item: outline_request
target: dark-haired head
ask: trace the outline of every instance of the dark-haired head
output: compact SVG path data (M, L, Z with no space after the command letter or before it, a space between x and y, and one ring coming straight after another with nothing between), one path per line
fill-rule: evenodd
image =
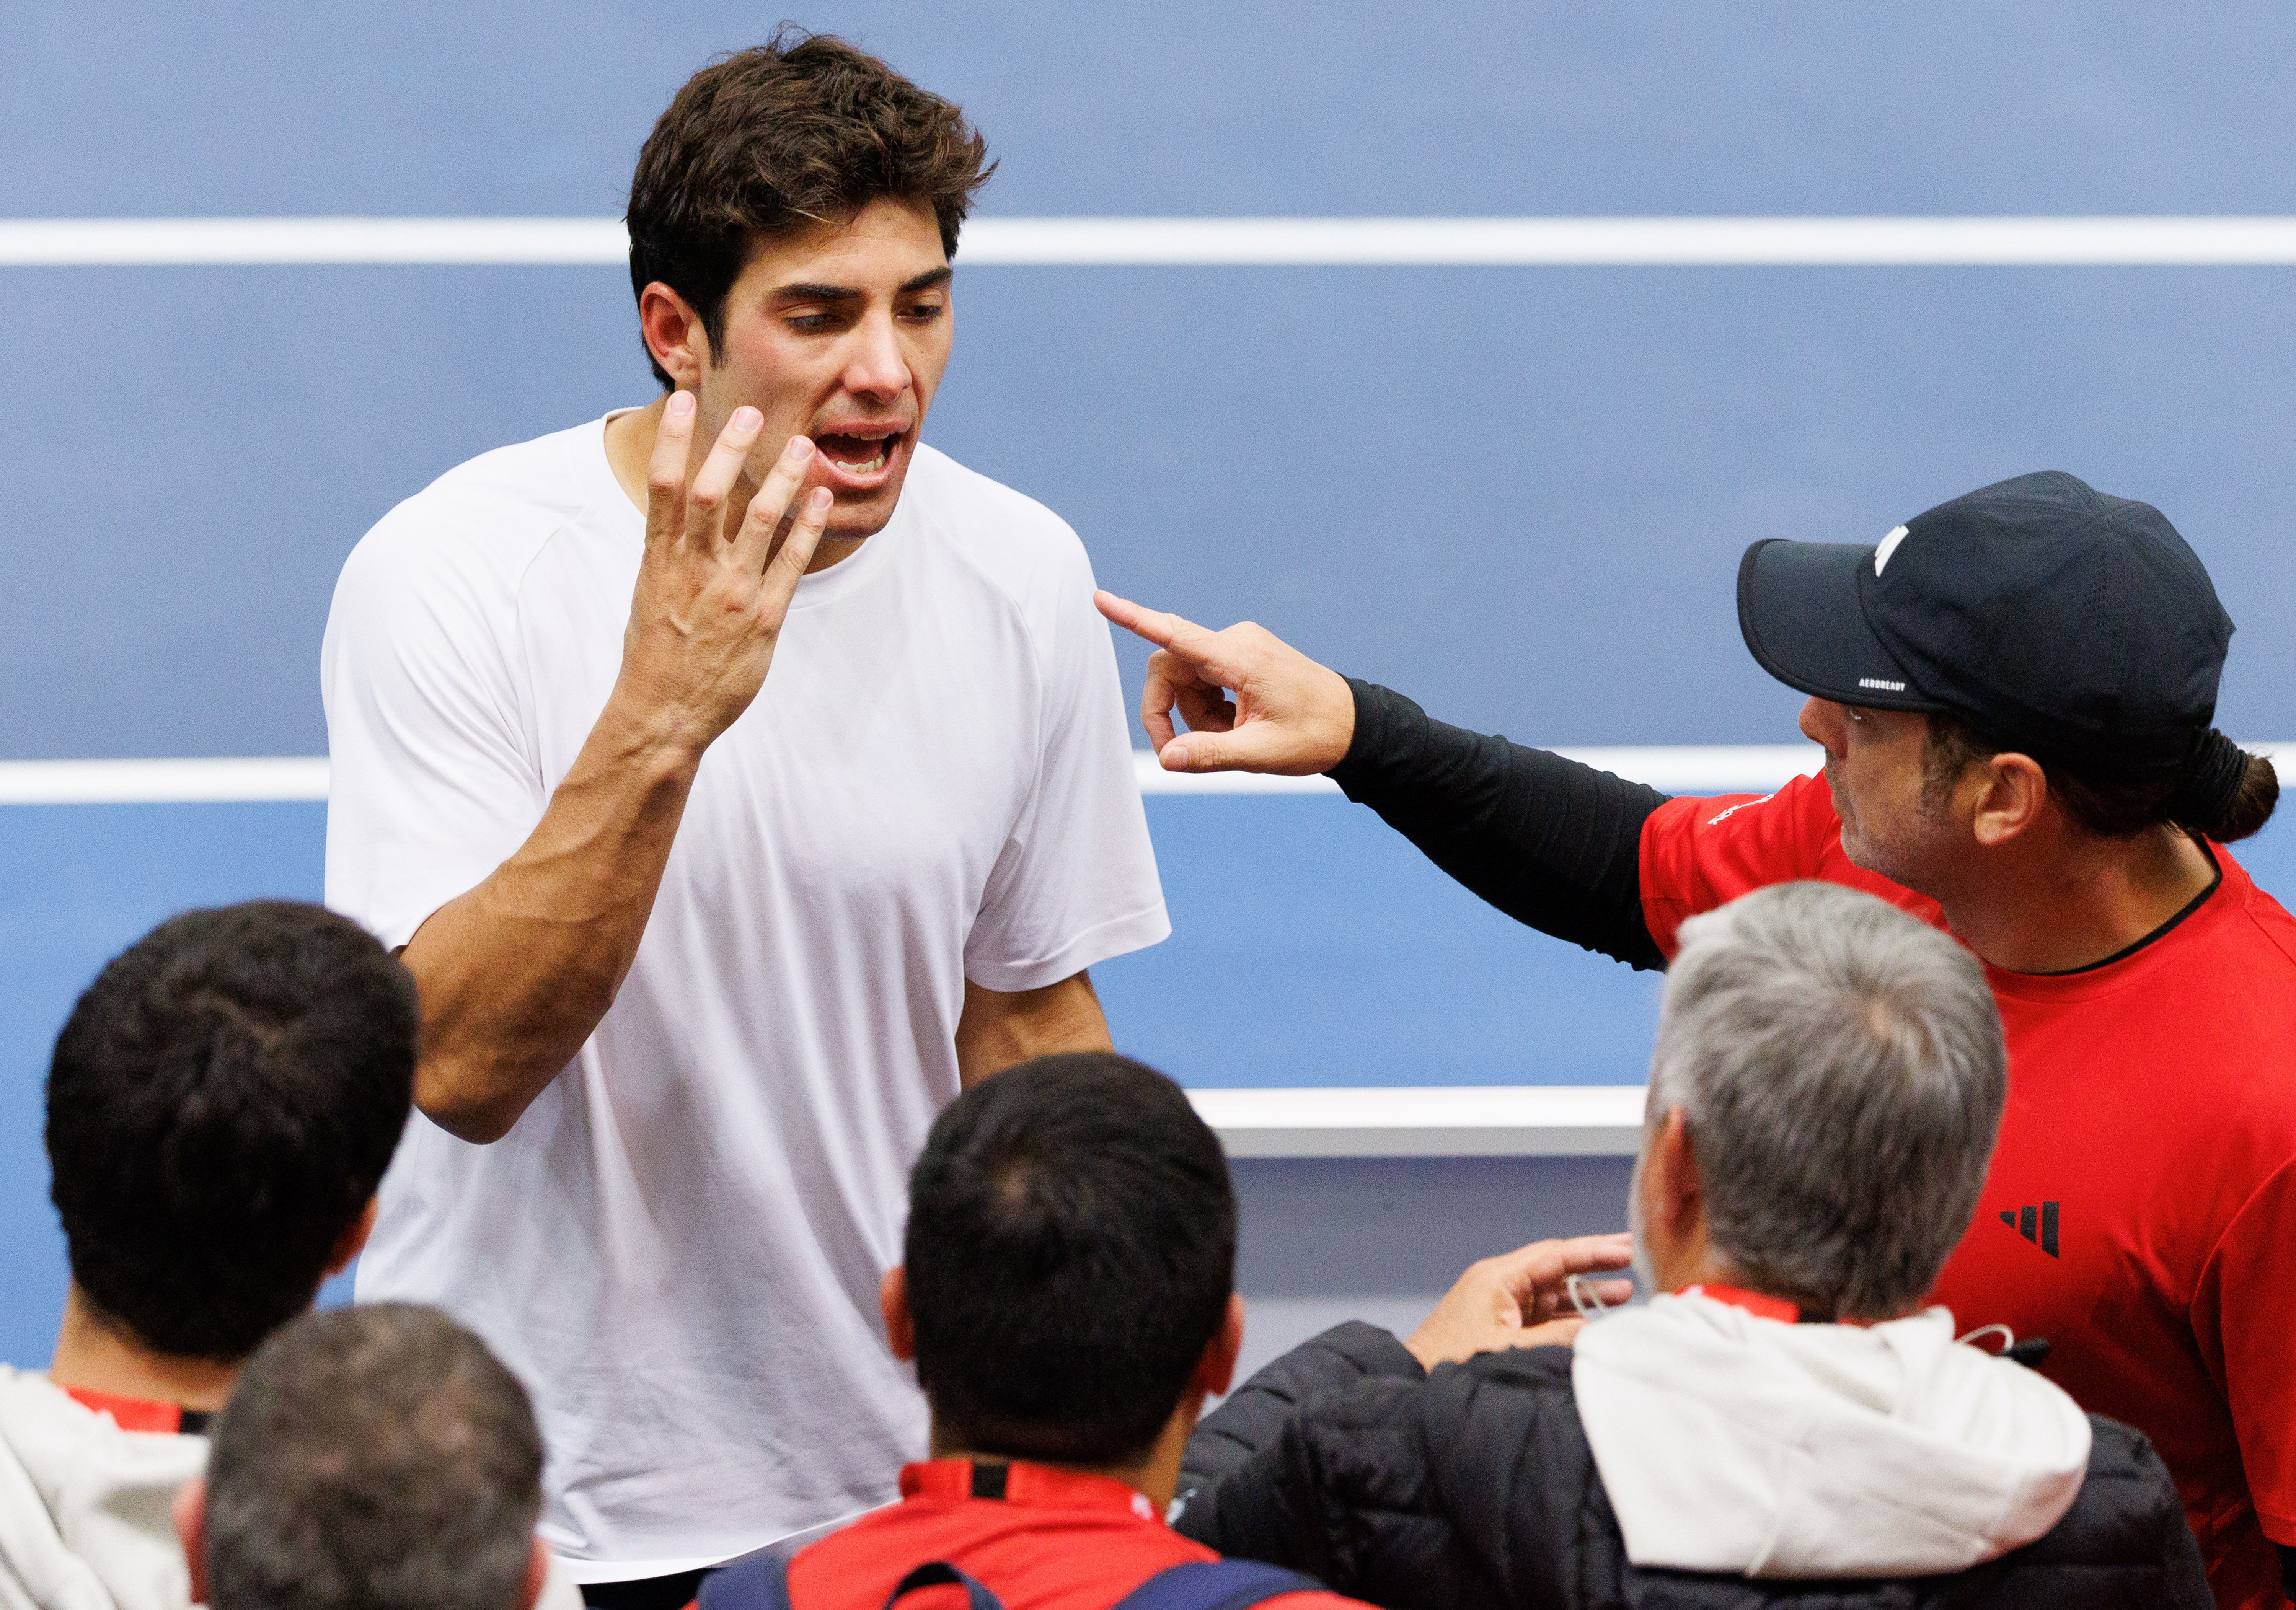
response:
M414 986L403 967L357 924L311 904L256 902L173 917L110 963L79 1000L56 1041L47 1086L46 1144L74 1283L99 1317L148 1349L175 1357L236 1361L311 1302L324 1276L365 1215L409 1115L418 1037Z
M1142 1455L1165 1429L1226 1321L1233 1287L1237 1219L1222 1147L1177 1084L1142 1064L1107 1052L1046 1057L1004 1072L967 1091L940 1116L914 1171L904 1275L919 1378L932 1409L937 1444L991 1455L1086 1465L1117 1465Z
M659 120L640 154L627 210L634 294L657 281L670 287L699 315L713 352L724 350L727 295L759 239L851 217L882 197L918 204L937 219L944 251L952 257L973 196L993 171L983 141L956 108L840 39L784 25L768 44L724 57L690 78ZM654 375L667 389L673 380L656 361Z

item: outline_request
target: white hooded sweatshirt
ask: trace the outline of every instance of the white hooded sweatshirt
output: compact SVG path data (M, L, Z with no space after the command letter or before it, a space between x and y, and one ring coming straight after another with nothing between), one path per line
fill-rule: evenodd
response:
M2061 1388L2026 1368L1954 1341L1952 1315L1942 1307L1873 1327L1782 1323L1700 1295L1682 1294L1612 1313L1584 1328L1576 1344L1572 1377L1578 1412L1634 1565L1780 1579L1925 1575L1964 1570L2041 1537L2072 1507L2085 1475L2092 1436L2087 1417Z
M122 1431L109 1414L87 1409L42 1375L0 1365L0 1610L190 1610L190 1579L172 1517L173 1497L184 1483L205 1473L209 1440L200 1435ZM583 1610L580 1591L555 1557L534 1610Z
M122 1431L111 1418L80 1404L41 1375L0 1366L0 1610L186 1610L190 1581L170 1511L175 1493L185 1482L204 1473L208 1443L203 1436Z

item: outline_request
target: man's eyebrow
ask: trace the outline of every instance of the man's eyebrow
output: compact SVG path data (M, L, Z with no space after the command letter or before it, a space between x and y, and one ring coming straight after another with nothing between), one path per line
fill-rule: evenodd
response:
M773 293L773 299L777 302L849 301L862 298L864 293L856 288L821 283L800 282L778 286Z
M854 287L813 282L796 282L777 287L772 293L772 300L783 304L810 302L848 302L862 299L866 293ZM914 277L898 287L898 295L914 294L948 282L954 275L950 266L943 265Z

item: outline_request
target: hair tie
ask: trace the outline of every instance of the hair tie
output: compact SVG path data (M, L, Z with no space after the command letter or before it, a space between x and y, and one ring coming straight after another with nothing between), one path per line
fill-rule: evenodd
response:
M2218 730L2211 727L2202 738L2184 779L2168 803L2169 818L2178 824L2207 832L2221 822L2235 798L2246 775L2250 756Z

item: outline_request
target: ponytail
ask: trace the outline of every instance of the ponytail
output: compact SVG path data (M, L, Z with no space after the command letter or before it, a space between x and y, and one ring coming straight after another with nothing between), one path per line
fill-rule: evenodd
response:
M2212 729L2203 745L2203 757L2196 762L2190 780L2171 802L2170 818L2177 825L2216 841L2227 843L2248 838L2261 829L2273 814L2280 791L2276 768L2270 757L2244 752Z

